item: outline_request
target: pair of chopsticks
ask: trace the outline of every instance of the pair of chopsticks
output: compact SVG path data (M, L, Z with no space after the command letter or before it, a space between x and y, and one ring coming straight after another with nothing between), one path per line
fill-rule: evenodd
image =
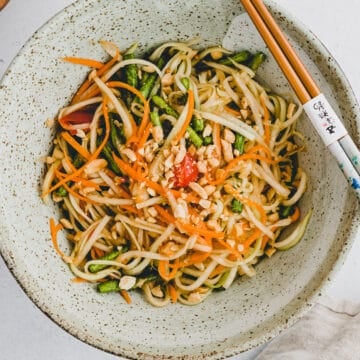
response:
M337 161L341 170L360 200L360 152L339 118L326 99L283 33L262 0L240 0L245 9L283 72L303 106L306 113L323 141Z

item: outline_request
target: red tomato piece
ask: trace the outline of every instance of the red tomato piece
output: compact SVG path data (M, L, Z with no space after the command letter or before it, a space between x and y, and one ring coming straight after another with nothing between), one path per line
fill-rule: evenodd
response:
M58 120L60 124L64 129L73 131L77 128L79 128L83 130L89 130L93 117L93 114L89 112L83 111L76 111L65 116ZM74 127L74 125L79 125L81 126Z
M182 162L174 168L175 180L174 186L177 187L185 187L189 185L189 183L196 181L196 180L198 176L198 169L197 164L194 158L191 154L187 153L184 158Z

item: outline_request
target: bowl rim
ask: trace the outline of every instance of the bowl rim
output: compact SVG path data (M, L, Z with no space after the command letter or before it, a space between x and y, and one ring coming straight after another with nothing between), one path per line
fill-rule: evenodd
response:
M216 359L238 355L262 345L277 336L283 331L290 327L313 307L318 299L330 286L331 282L343 265L355 241L360 235L360 223L359 204L357 204L351 213L352 220L347 238L333 262L331 270L327 274L322 281L318 282L318 286L314 288L310 296L303 301L301 306L296 309L286 320L278 321L276 325L266 334L242 344L236 345L214 354L207 354L175 356L171 359L204 359ZM353 111L360 116L360 107L352 87L341 66L321 40L317 37L311 29L290 12L283 6L278 4L273 0L265 0L272 11L276 10L277 13L286 17L286 19L292 23L296 32L303 37L311 37L312 42L320 53L322 57L330 57L335 71L334 76L340 80L342 84L348 91L347 99L353 107ZM50 313L45 303L42 302L38 296L27 289L27 285L21 282L21 272L11 258L11 254L1 247L1 239L5 237L2 231L0 238L0 255L13 277L20 287L35 306L53 322L69 334L86 344L100 350L117 356L121 356L125 359L138 359L125 352L120 354L95 344L87 339L86 336L79 333L70 326L66 320L59 320L56 315ZM27 50L33 41L35 36L45 30L55 22L69 16L79 8L87 4L95 3L98 0L77 0L57 12L35 31L26 41L12 60L0 80L0 94L2 91L2 86L12 69ZM146 354L146 358L153 359L158 359L156 355ZM360 123L356 128L358 138L360 138ZM350 188L347 193L347 198L353 196ZM6 230L6 225L0 221L1 228ZM0 206L0 215L3 210ZM241 3L238 7L242 8Z

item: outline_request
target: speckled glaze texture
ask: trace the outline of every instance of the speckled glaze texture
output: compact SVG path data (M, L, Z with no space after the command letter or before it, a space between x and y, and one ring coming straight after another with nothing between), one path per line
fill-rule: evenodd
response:
M199 306L188 307L178 304L159 309L147 304L141 296L136 294L131 305L124 304L117 294L100 295L88 284L71 284L69 269L54 252L49 236L48 221L51 216L57 216L57 209L51 204L45 205L39 197L39 188L44 170L40 158L48 153L53 135L44 125L46 118L55 116L59 108L66 104L87 73L86 69L61 62L59 58L68 54L102 59L104 55L96 42L101 39L115 41L123 50L134 41L140 41L141 51L168 40L186 40L200 35L202 39L201 46L223 43L235 49L247 47L266 48L242 11L237 0L186 1L140 0L117 1L101 0L81 0L70 6L51 20L31 38L16 58L4 77L0 87L0 162L1 166L0 215L0 251L10 269L33 302L64 329L85 342L109 352L134 359L222 359L249 349L269 340L295 321L311 306L342 263L353 241L359 237L359 209L355 199L337 167L304 116L298 126L305 133L308 151L301 156L301 165L310 175L309 189L301 203L302 213L313 207L314 212L305 236L299 245L287 252L280 253L258 264L256 278L238 280L228 291L215 293ZM355 140L359 143L360 124L358 106L348 83L335 61L317 39L290 15L269 2L276 17L334 107L338 111ZM292 93L273 60L269 60L258 75L277 92ZM68 246L64 238L60 238L62 248Z

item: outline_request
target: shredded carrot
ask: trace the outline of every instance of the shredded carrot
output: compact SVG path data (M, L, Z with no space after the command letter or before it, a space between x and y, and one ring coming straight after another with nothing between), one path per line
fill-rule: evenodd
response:
M195 264L201 263L207 259L211 254L211 252L202 252L198 251L198 252L193 253L181 262L177 264L177 268L186 267Z
M220 239L216 239L217 242L223 247L227 249L233 254L237 257L241 256L240 255L240 253L229 244L225 241Z
M110 127L109 116L107 106L107 101L108 100L104 99L102 105L104 115L105 123L105 135L103 141L95 151L89 158L87 163L86 163L78 169L61 180L49 189L49 190L42 194L42 197L44 197L66 183L71 180L75 177L81 175L81 174L87 165L88 163L97 158L103 149L107 142L109 138L110 132Z
M174 216L172 215L162 207L161 206L156 204L154 207L160 216L162 220L163 219L168 223L172 224L175 223L176 220Z
M87 66L92 68L101 69L104 65L103 63L95 60L86 58L70 57L63 57L62 60L63 60L70 63L75 64Z
M95 253L98 259L99 258L100 258L104 256L105 254L106 253L102 250L96 247L92 247L95 249Z
M290 218L291 218L291 222L294 222L298 220L300 216L300 210L298 206L296 206L295 209L294 213L292 214Z
M78 277L75 277L70 280L74 283L81 283L88 282L88 280Z
M176 290L175 287L170 284L168 284L168 289L169 295L171 299L172 304L173 303L176 303L178 299L178 295Z
M251 153L247 153L239 156L230 161L224 169L222 176L221 176L215 180L211 179L207 173L206 176L207 180L210 185L218 185L224 182L227 177L228 177L229 173L240 161L249 160L261 160L270 164L274 164L277 162L275 161L263 156Z
M138 142L137 147L139 149L143 148L150 134L152 126L152 123L148 123L146 126L146 127L142 133L142 134Z
M169 281L173 279L176 275L178 268L179 259L176 259L175 263L172 265L172 269L169 273L169 261L165 260L160 260L158 264L158 270L160 277L166 281Z
M117 49L115 56L98 70L97 71L97 76L101 76L102 75L107 71L119 60L120 54L119 50ZM80 100L85 93L89 88L92 82L88 79L86 79L77 92L73 98L71 104L73 104ZM94 87L98 92L99 93L98 87Z
M201 235L205 237L213 238L218 239L223 239L225 235L224 234L223 232L220 232L203 229L193 225L185 223L177 219L176 223L177 227L181 230L183 230L191 234Z
M258 151L263 151L267 154L270 159L272 155L271 152L268 147L266 147L262 145L257 145L255 146L254 146L246 152L249 154L252 153L260 152Z
M129 205L118 205L122 208L138 216L141 216L141 210L140 210L133 206Z
M158 184L146 178L140 173L136 171L127 163L118 157L113 153L112 155L114 160L121 170L127 174L130 177L135 180L139 182L144 182L147 186L151 188L161 195L165 195L165 192L161 185Z
M127 304L131 304L132 302L132 300L130 294L129 295L128 291L124 290L120 290L120 293L121 295L125 300Z
M262 233L259 229L255 229L253 233L247 238L243 244L244 248L244 250L246 250L260 237Z
M144 111L142 119L139 127L137 133L137 137L141 138L149 122L150 107L149 104L148 100L144 97L140 91L128 84L123 82L117 81L110 81L112 82L107 82L106 85L111 88L112 87L117 87L125 89L131 92L137 96L140 99L144 106Z
M69 133L64 131L64 132L61 133L61 135L66 142L75 150L84 158L87 160L90 158L91 154L74 139Z
M51 217L49 221L51 237L54 248L58 254L62 257L65 257L65 255L60 249L58 245L57 236L58 231L62 230L63 229L63 225L59 224L55 225L55 220L52 218Z
M225 266L221 265L217 265L215 269L210 273L209 278L212 278L220 274L225 270Z
M228 112L236 116L240 116L241 115L240 111L234 109L228 106L225 106L224 109Z
M179 131L174 138L174 142L178 142L184 135L185 134L190 123L193 115L194 109L194 95L192 90L188 90L188 111L183 125Z
M80 200L81 200L88 203L94 204L98 204L99 203L95 201L80 195L80 194L75 191L69 186L65 183L62 186L72 195Z
M218 158L221 158L221 136L220 132L221 128L220 124L216 123L214 123L213 128L213 142L215 146L216 152Z
M260 99L262 107L263 107L264 115L263 121L264 127L264 140L266 144L269 144L270 142L270 115L265 103L264 99L261 97Z
M90 251L90 255L92 259L97 259L97 256L95 252L95 248L93 246Z

